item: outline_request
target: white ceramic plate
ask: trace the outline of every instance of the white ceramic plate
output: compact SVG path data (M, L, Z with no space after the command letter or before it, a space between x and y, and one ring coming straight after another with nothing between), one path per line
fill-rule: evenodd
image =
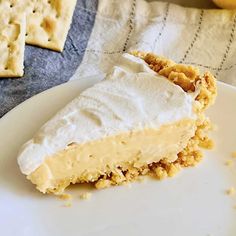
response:
M93 193L91 199L86 201L80 200L79 195L82 191L87 191L88 187L76 185L68 190L74 195L71 207L64 207L65 202L54 197L42 194L36 191L33 186L19 171L16 161L17 152L20 146L33 135L35 131L57 111L84 89L92 85L98 78L94 78L71 82L49 90L32 98L15 108L0 120L0 235L27 235L32 236L45 235L94 235L98 236L103 235L129 235L196 236L236 236L236 208L236 196L228 196L224 192L233 185L236 189L236 160L232 159L231 153L236 150L236 89L219 82L219 94L215 106L209 111L209 115L218 127L218 131L213 134L217 147L212 151L205 152L205 158L197 167L185 169L175 177L160 181L146 180L142 183L131 184L131 188L124 186L101 190L88 189ZM226 166L225 162L230 159L234 162L234 166Z

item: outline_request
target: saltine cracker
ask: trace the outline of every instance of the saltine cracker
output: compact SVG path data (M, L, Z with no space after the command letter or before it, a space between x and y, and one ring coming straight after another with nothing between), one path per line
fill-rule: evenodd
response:
M0 0L0 77L19 77L23 76L23 67L25 42L26 24L26 16L24 12L16 14L16 12L10 11Z
M26 43L57 51L61 51L63 50L67 35L69 30L77 0L0 0L0 3L7 3L9 7L13 12L20 13L26 12Z

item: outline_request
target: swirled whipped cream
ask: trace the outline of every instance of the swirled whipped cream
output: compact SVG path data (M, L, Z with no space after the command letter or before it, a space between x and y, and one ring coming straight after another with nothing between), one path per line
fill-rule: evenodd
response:
M124 54L121 58L117 66L114 67L112 72L102 81L87 89L60 111L39 130L31 140L24 144L20 151L18 158L18 163L22 172L27 175L31 174L34 171L43 163L46 158L64 149L71 143L78 143L80 144L130 131L148 128L158 128L164 124L175 122L185 118L196 119L193 109L194 99L192 95L185 92L179 87L153 71L148 66L143 60L129 54Z

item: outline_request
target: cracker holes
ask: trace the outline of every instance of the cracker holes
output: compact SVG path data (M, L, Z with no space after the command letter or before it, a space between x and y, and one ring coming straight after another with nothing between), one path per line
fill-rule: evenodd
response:
M5 66L4 70L8 70L8 66Z
M33 9L32 13L35 14L36 13L36 9Z
M7 48L10 48L11 45L9 44L8 43Z
M27 38L28 34L28 33L26 33L25 35Z
M48 0L48 4L51 4L51 2L52 1Z
M50 38L48 38L48 42L51 42L53 40Z
M14 6L14 4L10 4L10 8L13 8Z
M8 24L12 24L13 23L12 19L9 19Z

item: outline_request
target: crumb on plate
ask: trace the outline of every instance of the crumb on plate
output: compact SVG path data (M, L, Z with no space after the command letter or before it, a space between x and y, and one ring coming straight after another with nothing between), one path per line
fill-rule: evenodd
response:
M231 160L227 160L225 163L226 166L232 166L233 165L233 161Z
M80 196L80 199L87 200L91 198L91 193L87 192L86 193L82 193Z
M234 187L230 187L230 188L226 190L226 194L231 196L235 194L236 191Z
M71 202L67 202L62 206L67 207L71 207L72 205L72 203Z
M232 153L232 157L235 158L236 158L236 151Z
M144 182L145 178L144 180L144 176L138 176L137 179L137 181L141 183Z
M64 193L62 195L61 193L58 197L60 198L58 199L64 200L68 200L72 199L72 195Z
M218 130L218 126L216 124L212 123L211 126L211 130L213 131L217 131Z

